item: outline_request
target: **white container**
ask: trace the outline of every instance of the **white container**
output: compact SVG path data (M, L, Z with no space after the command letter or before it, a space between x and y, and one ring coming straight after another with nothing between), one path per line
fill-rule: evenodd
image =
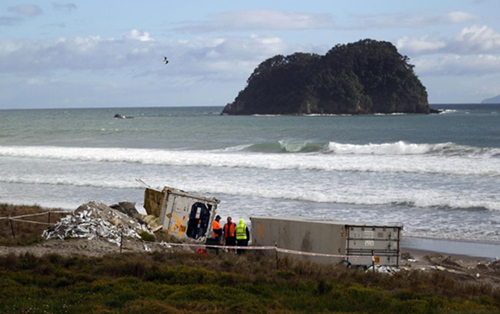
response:
M271 246L276 244L280 248L304 252L338 255L334 257L323 257L303 255L288 255L307 261L326 264L331 263L335 264L345 260L353 265L362 266L371 265L374 259L377 265L399 267L401 235L402 225L382 225L340 221L331 221L321 220L317 218L300 216L279 216L277 217L251 217L251 232L253 245L260 246ZM287 253L278 253L282 256Z
M162 227L163 231L180 239L190 239L203 241L208 237L212 237L212 223L215 217L217 206L220 202L218 199L200 196L177 189L169 187L165 187L162 191L156 190L148 187L145 192L144 207L149 215L153 215L159 218L159 223Z

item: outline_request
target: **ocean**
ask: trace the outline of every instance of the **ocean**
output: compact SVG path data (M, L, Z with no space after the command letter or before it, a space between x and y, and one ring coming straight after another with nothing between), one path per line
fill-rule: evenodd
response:
M167 186L221 199L218 212L223 217L232 216L233 220L266 215L305 215L327 220L343 220L387 224L404 224L404 237L500 243L500 105L434 105L430 107L444 110L442 114L426 115L403 114L344 116L220 116L222 107L197 107L12 110L0 110L0 202L72 209L91 200L110 204L131 200L142 211L144 186L135 179L141 179L149 185L158 189ZM131 116L135 119L113 119L115 114Z

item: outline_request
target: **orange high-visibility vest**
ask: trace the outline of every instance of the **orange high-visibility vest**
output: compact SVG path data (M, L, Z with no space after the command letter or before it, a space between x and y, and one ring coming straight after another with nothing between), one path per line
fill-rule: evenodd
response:
M222 232L222 229L219 222L215 220L213 222L213 235L215 238L219 236L220 235L215 232L217 230L221 230Z
M230 225L226 223L224 227L224 236L225 238L230 237L235 237L235 223L231 223Z

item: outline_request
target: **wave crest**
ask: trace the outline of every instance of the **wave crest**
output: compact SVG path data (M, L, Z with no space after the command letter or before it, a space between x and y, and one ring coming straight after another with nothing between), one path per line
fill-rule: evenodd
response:
M349 144L336 142L317 142L309 141L297 142L285 140L281 140L277 142L248 144L235 146L224 149L221 151L232 152L243 151L265 153L319 153L343 155L427 155L425 154L452 156L477 156L496 157L500 156L500 148L485 148L455 144L451 142L430 144L426 143L420 144L401 141L390 143Z

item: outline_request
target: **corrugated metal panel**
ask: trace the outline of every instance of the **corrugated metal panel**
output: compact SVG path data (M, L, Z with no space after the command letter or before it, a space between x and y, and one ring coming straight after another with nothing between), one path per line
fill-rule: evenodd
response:
M346 259L350 262L357 265L364 265L371 264L372 260L372 255L379 256L381 265L392 266L399 266L401 228L400 226L384 227L361 225L346 225L347 237L346 254L353 256L365 256L367 257L350 258Z
M341 221L321 219L316 217L296 215L285 215L281 216L257 216L252 218L258 219L275 220L279 220L302 221L300 222L307 221L322 224L346 225L373 227L388 227L386 228L395 227L403 227L403 224L394 224L388 225L380 223L365 223L357 221Z
M321 220L315 217L297 216L277 216L273 217L251 217L252 227L252 240L254 245L267 246L272 245L276 242L280 248L295 250L314 253L339 254L350 256L363 256L354 258L350 257L345 258L353 265L367 265L372 263L372 250L374 255L379 256L381 265L395 266L399 265L401 225L370 224L366 223L338 221L331 221ZM344 258L336 258L295 256L300 259L320 263L338 263Z

